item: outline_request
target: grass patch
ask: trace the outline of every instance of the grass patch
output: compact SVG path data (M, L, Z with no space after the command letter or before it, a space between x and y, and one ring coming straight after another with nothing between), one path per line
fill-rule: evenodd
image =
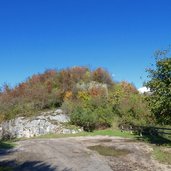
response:
M171 165L171 152L165 151L160 147L154 147L153 155L155 159L159 161L160 163L167 164Z
M0 149L10 149L14 147L15 147L15 146L14 142L10 141L0 141Z
M0 149L6 150L11 149L15 147L15 145L14 141L0 141ZM0 166L0 171L13 171L14 168L13 167L5 166Z
M127 138L136 138L136 135L134 135L129 132L122 132L119 130L105 129L107 130L97 130L93 132L81 132L77 134L51 134L43 135L36 138L59 138L72 137L87 136L99 136L97 135L106 136L111 136L111 137L113 136Z
M6 166L2 167L0 165L0 171L12 171L14 169L11 167L4 167Z
M88 149L98 152L100 155L107 156L117 157L129 154L130 152L130 151L122 149L122 150L114 148L114 147L109 146L95 145L97 146L92 146L88 147Z
M123 132L119 130L116 130L108 129L106 130L98 130L91 133L88 133L93 136L99 135L106 136L106 135L109 136L113 136L127 138L133 138L136 136L132 134L129 132L125 132L127 131Z

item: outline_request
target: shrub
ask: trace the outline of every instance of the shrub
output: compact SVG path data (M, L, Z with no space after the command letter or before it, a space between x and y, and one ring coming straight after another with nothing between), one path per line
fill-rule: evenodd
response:
M74 110L71 115L71 123L79 126L83 127L84 130L89 132L93 131L96 127L97 121L97 114L96 116L93 112L92 114L92 110L88 108L83 108L79 106L77 106Z
M147 106L147 104L144 99L144 97L138 94L131 94L124 97L122 97L118 106L119 116L121 117L121 121L124 122L139 125L145 125L153 122L152 119L152 115L151 117L150 112Z
M110 127L112 126L112 122L113 120L114 114L112 106L108 104L108 100L104 98L97 97L93 98L91 97L90 99L79 97L79 99L75 100L68 100L63 103L62 108L64 110L70 113L71 119L71 123L76 125L79 126L83 127L85 131L92 131L95 129L101 129L105 128Z
M125 123L123 122L127 123L139 125L145 125L151 123L151 124L155 122L154 118L151 114L149 110L147 102L145 100L145 96L138 93L137 92L136 88L132 85L128 83L124 82L120 82L122 83L115 84L111 90L110 89L109 98L109 103L114 106L115 114L120 117L119 122Z

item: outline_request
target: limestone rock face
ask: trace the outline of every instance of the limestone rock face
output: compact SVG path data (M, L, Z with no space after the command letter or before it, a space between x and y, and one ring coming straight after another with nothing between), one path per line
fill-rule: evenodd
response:
M52 133L61 134L74 134L82 131L82 129L73 130L65 128L64 123L68 123L70 120L69 116L63 113L64 112L60 109L55 110L57 111L50 111L41 113L39 116L31 118L18 117L18 118L9 121L3 122L0 126L0 139L5 138L3 139L14 138L24 138L22 137L28 138L43 135Z
M2 139L2 133L3 135L1 124L0 126L0 139Z

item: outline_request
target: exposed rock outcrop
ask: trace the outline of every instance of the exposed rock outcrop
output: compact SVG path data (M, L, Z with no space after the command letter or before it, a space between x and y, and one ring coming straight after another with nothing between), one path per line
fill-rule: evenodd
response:
M24 138L22 137L28 138L43 135L52 133L63 134L74 134L82 131L82 129L70 129L66 128L65 123L68 123L70 120L69 116L63 113L64 112L60 109L55 110L57 111L52 111L41 113L40 116L35 117L31 118L27 118L21 117L8 121L5 122L0 125L0 139L5 138L3 139L14 138Z

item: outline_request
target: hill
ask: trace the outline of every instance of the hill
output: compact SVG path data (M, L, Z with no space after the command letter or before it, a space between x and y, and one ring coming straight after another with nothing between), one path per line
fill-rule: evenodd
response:
M119 122L134 122L144 124L153 120L148 111L146 103L144 100L144 95L140 95L135 87L131 84L125 81L121 82L114 82L110 74L104 68L99 68L92 70L86 67L74 67L61 70L47 70L43 73L34 75L29 78L24 82L19 84L15 87L11 89L8 85L4 85L0 94L0 122L21 116L28 117L35 115L40 111L42 111L61 107L65 112L70 114L72 124L84 127L85 130L90 131L96 128L104 128L112 126L113 122L119 119Z

